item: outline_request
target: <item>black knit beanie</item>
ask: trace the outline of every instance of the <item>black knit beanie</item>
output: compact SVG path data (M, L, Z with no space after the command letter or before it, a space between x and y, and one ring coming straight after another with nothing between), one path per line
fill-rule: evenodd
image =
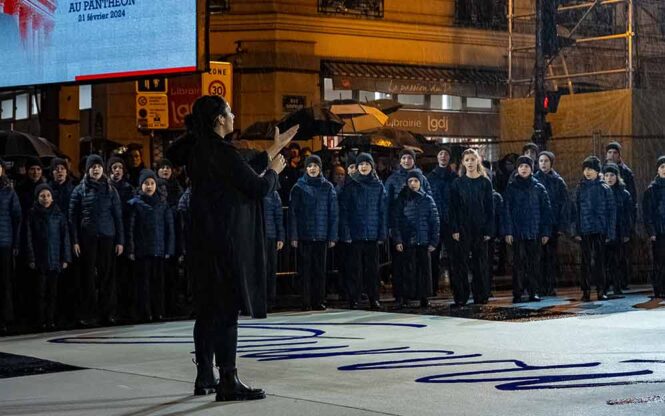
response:
M539 158L542 156L547 156L545 157L549 158L551 163L554 164L555 160L555 155L553 152L547 151L543 151L539 153Z
M409 148L404 148L406 149L402 149L399 155L400 159L405 155L410 155L414 160L415 162L416 158L416 154L414 150Z
M123 167L124 170L126 171L127 168L125 160L117 156L112 156L108 161L107 165L107 169L110 173L111 170L113 165L117 163L121 163Z
M528 156L523 155L519 157L518 158L516 164L517 168L518 167L523 164L524 164L528 165L531 169L533 172L534 163L533 159L532 159Z
M170 167L172 170L174 165L173 164L169 159L164 158L160 160L157 165L157 168L160 169L164 167Z
M539 146L532 142L528 142L530 143L525 144L522 149L522 153L524 153L528 150L532 150L537 154L539 151Z
M621 144L615 141L611 142L606 145L606 151L613 149L621 153L622 148Z
M305 161L305 167L309 166L310 164L314 164L318 165L321 170L322 168L322 162L320 157L316 155L310 155Z
M620 174L618 166L614 163L608 163L603 166L602 171L603 174L608 173L612 173L616 175L617 177Z
M602 168L601 167L601 162L599 158L595 156L588 156L583 162L582 167L585 168L589 168L594 170L598 172L601 172Z
M665 155L661 156L657 159L657 168L661 166L663 164L665 164Z
M35 187L34 195L35 199L37 199L41 191L46 190L48 190L53 196L53 191L51 187L46 183L45 182L40 184Z
M372 167L373 168L375 168L375 163L373 158L370 154L366 153L360 153L356 158L356 164L361 164L359 163L365 162L369 163Z
M61 158L55 157L57 158L53 158L50 163L50 167L51 171L55 171L55 169L59 166L63 166L66 168L67 168L67 164L65 160Z
M147 179L152 178L156 183L157 181L157 176L154 171L153 171L149 169L142 169L139 176L139 181L138 183L140 187Z
M94 154L87 156L86 163L86 174L95 164L99 164L103 167L104 165L101 156Z

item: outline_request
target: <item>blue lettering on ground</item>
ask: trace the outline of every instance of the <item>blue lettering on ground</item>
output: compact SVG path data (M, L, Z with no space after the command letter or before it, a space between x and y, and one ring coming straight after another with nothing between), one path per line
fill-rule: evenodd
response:
M395 359L363 362L337 367L341 372L393 370L421 368L473 366L480 369L474 371L458 372L447 372L416 378L416 383L462 384L493 383L498 390L510 391L585 388L651 383L665 383L665 380L634 380L655 373L649 369L613 372L582 372L586 369L600 369L603 363L593 362L536 366L515 359L493 360L481 360L481 353L457 354L453 351L441 349L412 349L408 346L397 346L384 348L355 350L346 342L335 345L318 345L325 340L363 340L363 338L326 336L326 331L315 327L328 326L361 327L392 327L421 329L427 326L423 324L383 323L243 323L238 327L245 330L277 331L290 332L285 335L273 334L239 334L238 355L243 358L252 358L258 361L276 361L358 356L391 356ZM79 336L50 339L52 343L81 344L189 344L193 342L191 336L167 335L150 336L113 336L107 337ZM665 363L665 360L652 360L632 359L619 362L627 364L650 364ZM534 374L540 371L548 374ZM562 374L550 374L554 371Z

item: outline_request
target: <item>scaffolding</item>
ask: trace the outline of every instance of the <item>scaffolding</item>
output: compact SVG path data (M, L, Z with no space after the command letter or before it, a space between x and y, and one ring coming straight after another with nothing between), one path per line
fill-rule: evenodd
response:
M665 0L544 0L558 2L557 13L557 30L562 46L556 55L546 60L546 89L570 94L617 89L650 88L665 89ZM508 0L508 76L509 96L513 98L533 96L534 90L533 65L535 61L535 0Z

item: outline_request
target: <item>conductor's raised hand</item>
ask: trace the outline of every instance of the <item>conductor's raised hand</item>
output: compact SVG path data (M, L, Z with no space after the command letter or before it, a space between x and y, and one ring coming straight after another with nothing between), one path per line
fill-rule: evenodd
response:
M269 155L272 160L280 153L282 149L288 145L298 132L299 126L300 125L296 125L281 133L278 127L275 128L273 143L268 150Z
M284 156L280 154L278 154L271 162L270 169L274 170L277 174L279 174L283 171L286 166L286 162Z

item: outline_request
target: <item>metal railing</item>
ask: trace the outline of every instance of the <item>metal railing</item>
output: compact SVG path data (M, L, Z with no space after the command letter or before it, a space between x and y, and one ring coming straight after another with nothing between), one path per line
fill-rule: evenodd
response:
M318 13L341 15L362 17L381 18L384 16L384 0L318 0Z

